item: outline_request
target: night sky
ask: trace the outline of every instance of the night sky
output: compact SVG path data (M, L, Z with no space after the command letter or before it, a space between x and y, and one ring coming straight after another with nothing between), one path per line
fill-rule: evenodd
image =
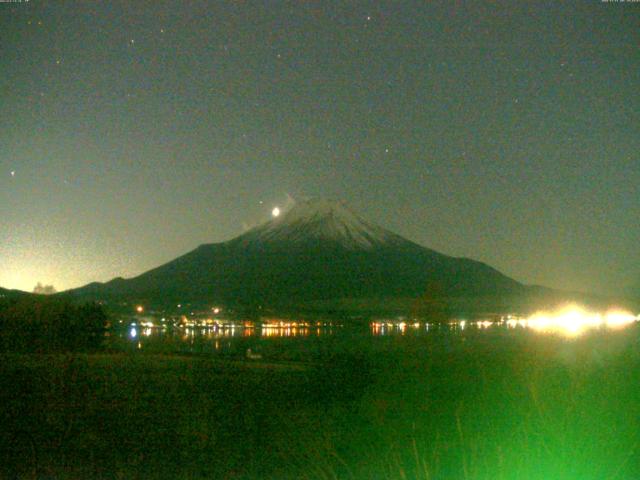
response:
M522 282L576 290L617 293L640 274L640 3L585 0L574 2L387 2L59 1L0 2L0 287L30 290L39 281L62 290L94 281L139 274L203 244L228 240L269 216L271 209L297 199L317 196L343 200L367 219L442 253L481 260Z

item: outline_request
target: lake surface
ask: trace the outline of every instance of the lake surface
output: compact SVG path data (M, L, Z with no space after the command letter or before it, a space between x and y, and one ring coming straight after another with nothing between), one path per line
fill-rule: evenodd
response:
M589 320L555 323L534 323L529 319L506 318L501 321L452 321L444 323L412 322L386 320L357 325L347 325L336 322L317 323L289 322L269 325L251 324L239 322L234 325L198 326L146 326L135 323L113 329L110 339L112 348L128 351L135 351L210 355L240 359L272 361L321 361L336 355L349 354L375 355L392 350L427 353L450 352L471 347L513 343L514 346L529 341L544 342L546 338L568 343L587 338L604 340L612 337L637 338L640 328L636 318L631 317L623 321L598 323Z
M109 331L109 351L86 355L7 355L0 364L0 403L4 409L0 446L11 455L0 459L27 478L146 478L338 479L381 478L512 480L529 479L588 480L640 478L640 429L640 326L634 317L599 317L568 315L555 320L545 317L524 319L508 318L501 323L460 321L443 324L390 320L358 325L285 323L276 325L157 326L147 317Z

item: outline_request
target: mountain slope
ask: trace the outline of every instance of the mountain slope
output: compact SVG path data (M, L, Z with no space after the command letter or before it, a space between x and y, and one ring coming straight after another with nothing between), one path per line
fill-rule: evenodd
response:
M17 298L29 296L31 295L30 293L18 290L12 290L1 288L0 289L0 299L5 298Z
M237 240L244 244L265 244L269 243L294 244L303 244L317 241L329 244L338 244L349 250L371 250L377 247L381 247L403 243L402 238L380 227L367 222L355 214L342 203L325 200L315 200L299 203L283 216L266 223L241 236Z
M450 257L411 242L381 227L366 222L341 203L321 200L298 203L287 213L227 242L203 245L181 257L132 279L115 279L104 284L94 283L67 293L77 296L106 300L134 300L166 305L183 302L282 306L327 299L417 297L426 295L449 296L482 296L509 295L522 292L525 287L485 264L468 259Z

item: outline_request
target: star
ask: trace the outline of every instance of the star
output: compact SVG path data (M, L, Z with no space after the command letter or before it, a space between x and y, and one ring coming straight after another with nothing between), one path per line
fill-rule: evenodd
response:
M15 171L11 171L10 173L11 177L15 177L16 173Z

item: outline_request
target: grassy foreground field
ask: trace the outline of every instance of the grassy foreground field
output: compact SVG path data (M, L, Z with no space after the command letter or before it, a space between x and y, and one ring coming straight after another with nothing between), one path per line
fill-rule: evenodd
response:
M83 479L87 478L194 479L254 478L361 479L618 479L640 478L640 345L637 327L627 332L599 333L572 340L526 334L521 335L473 333L452 337L380 339L373 347L356 349L306 364L268 364L226 361L204 356L178 356L137 353L75 355L3 355L0 359L0 462L3 478Z

